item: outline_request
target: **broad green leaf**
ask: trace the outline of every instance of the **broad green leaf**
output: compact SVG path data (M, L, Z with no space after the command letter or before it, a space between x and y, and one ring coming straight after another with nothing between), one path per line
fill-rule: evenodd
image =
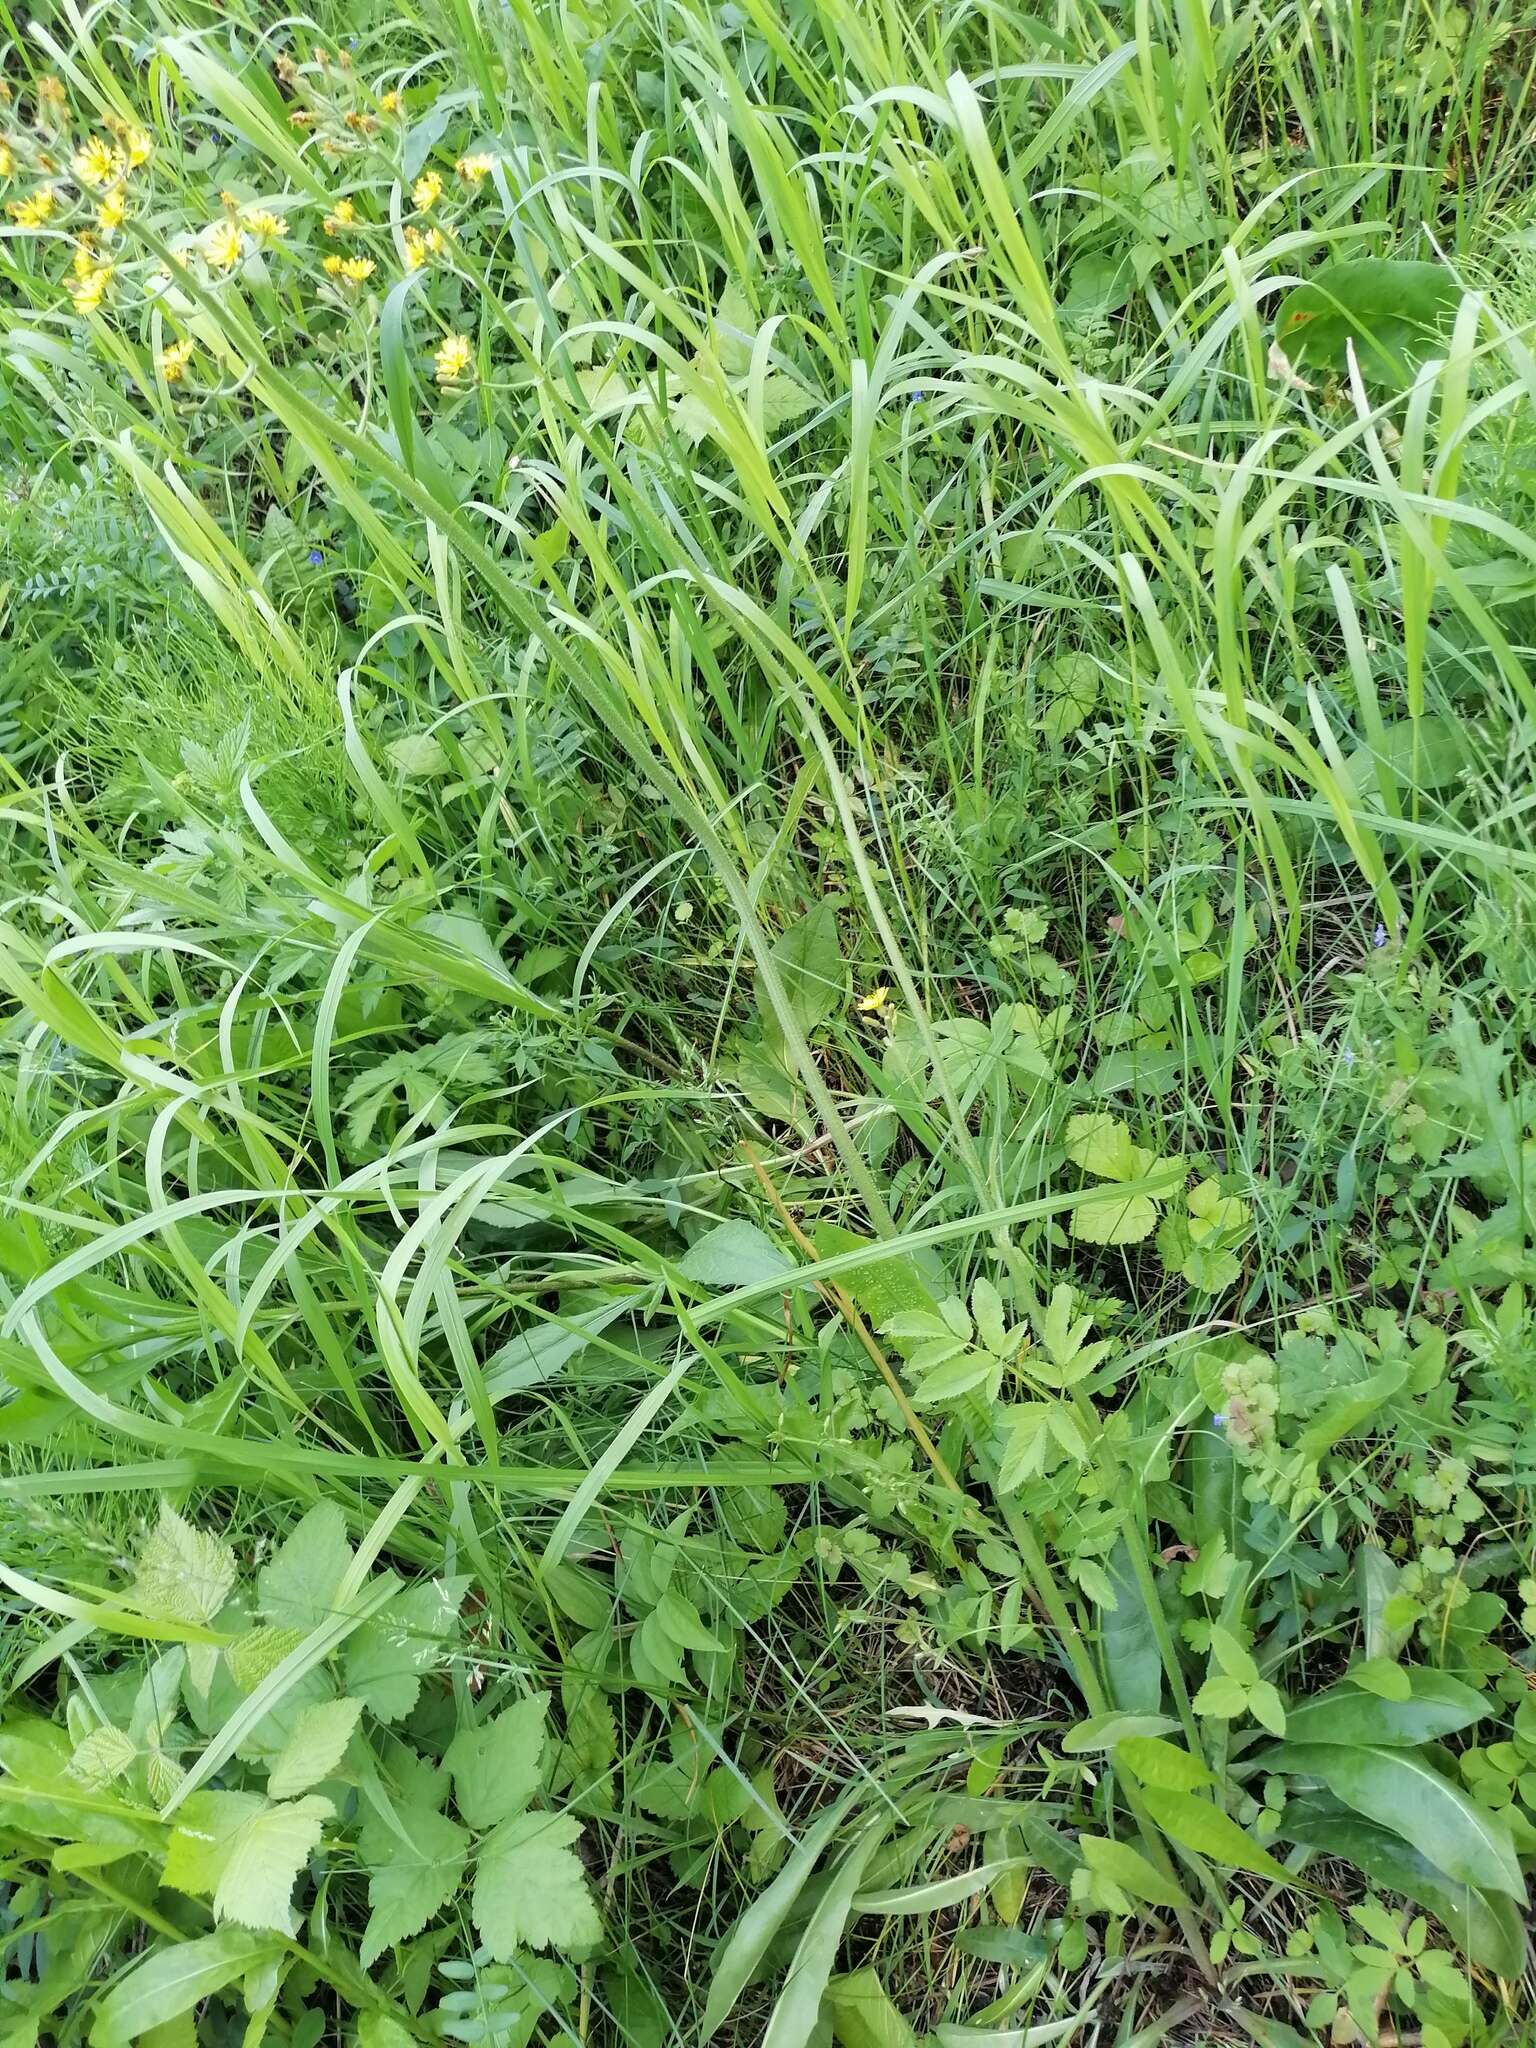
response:
M1434 263L1364 256L1333 263L1283 298L1276 316L1276 342L1297 371L1342 376L1347 369L1346 349L1351 343L1366 381L1396 390L1410 382L1416 365L1435 351L1439 337L1447 331L1463 292L1446 266Z
M940 1276L924 1269L933 1254L897 1253L838 1274L837 1283L876 1328L883 1329L897 1316L905 1314L937 1314L937 1297L930 1282ZM868 1246L873 1251L876 1242L836 1224L819 1222L810 1233L819 1257L826 1259Z
M549 1693L536 1693L519 1700L479 1729L461 1728L447 1749L445 1762L453 1777L455 1802L462 1818L474 1829L490 1828L521 1811L539 1790L546 1737Z
M1410 1842L1321 1795L1288 1799L1282 1813L1281 1830L1286 1838L1354 1865L1375 1885L1403 1896L1432 1912L1473 1962L1511 1981L1521 1976L1527 1963L1527 1937L1520 1905L1507 1896L1453 1883Z
M370 1917L359 1948L359 1963L369 1970L387 1950L419 1933L453 1898L464 1872L470 1840L466 1832L449 1818L425 1806L404 1805L394 1809L399 1832L371 1813L361 1835L362 1856L369 1869Z
M1287 1883L1292 1880L1281 1864L1222 1809L1196 1794L1164 1787L1148 1787L1143 1795L1147 1815L1168 1837L1182 1847L1231 1868L1241 1869Z
M1172 1877L1164 1874L1140 1852L1126 1843L1102 1837L1085 1835L1079 1837L1079 1847L1089 1868L1107 1878L1133 1899L1168 1908L1194 1911L1189 1898Z
M311 1508L289 1534L271 1562L262 1568L257 1577L258 1606L266 1622L275 1627L311 1630L336 1613L338 1589L353 1557L341 1508L328 1500Z
M401 1719L416 1706L424 1674L440 1665L468 1584L466 1577L421 1581L400 1591L380 1613L363 1623L349 1639L344 1655L344 1670L348 1692L360 1698L372 1716L387 1723Z
M1409 1700L1414 1696L1408 1670L1389 1658L1376 1657L1351 1665L1346 1675L1349 1683L1383 1699L1400 1702Z
M265 1808L266 1802L259 1793L199 1790L188 1796L180 1805L168 1842L161 1882L192 1896L213 1897L239 1830Z
M1109 1753L1126 1740L1140 1736L1155 1736L1177 1729L1178 1722L1161 1713L1144 1713L1115 1710L1093 1716L1074 1724L1061 1739L1061 1748L1065 1754Z
M361 1702L350 1697L312 1704L299 1716L290 1738L269 1773L267 1792L273 1799L287 1799L305 1791L333 1773L339 1765L361 1713Z
M814 2034L822 2000L865 1869L889 1824L885 1816L871 1823L840 1859L815 1905L789 1965L787 1977L769 2017L759 2048L807 2048Z
M509 1961L519 1947L586 1953L601 1939L601 1922L580 1861L572 1847L582 1834L582 1821L575 1815L532 1811L501 1823L480 1847L472 1904L474 1923L496 1961Z
M122 2048L200 2006L208 1998L280 1953L280 1945L270 1937L238 1927L225 1927L195 1940L159 1944L104 1994L96 2008L90 2032L91 2048Z
M1104 1563L1114 1597L1114 1607L1100 1610L1098 1621L1099 1643L1109 1697L1116 1708L1131 1712L1157 1714L1162 1704L1163 1672L1157 1637L1140 1581L1133 1568L1128 1536L1122 1532Z
M917 2035L890 1998L875 1969L867 1967L855 1972L828 1980L824 2004L831 2017L833 2037L839 2048L917 2048Z
M1320 1779L1339 1801L1409 1841L1450 1880L1524 1900L1525 1888L1510 1839L1496 1817L1482 1809L1415 1752L1377 1747L1350 1747L1314 1742L1287 1742L1264 1756L1267 1768Z
M1155 1735L1131 1735L1116 1744L1114 1759L1117 1768L1124 1766L1143 1786L1190 1793L1217 1784L1215 1776L1186 1749Z
M1368 1744L1386 1748L1411 1747L1458 1732L1484 1718L1490 1710L1486 1699L1446 1673L1413 1667L1400 1667L1409 1697L1399 1699L1385 1698L1346 1681L1289 1708L1286 1733L1290 1742L1353 1746Z
M1149 1196L1126 1196L1110 1190L1081 1199L1071 1210L1071 1233L1081 1241L1106 1247L1137 1243L1149 1236L1157 1225L1157 1205Z
M1210 1629L1210 1644L1212 1652L1223 1673L1245 1687L1251 1687L1259 1681L1259 1669L1251 1653L1241 1641L1227 1629L1218 1624L1213 1624Z
M1065 1153L1074 1164L1101 1179L1118 1182L1134 1179L1144 1170L1145 1154L1133 1141L1126 1124L1106 1111L1073 1114L1067 1121Z
M1199 1715L1225 1719L1235 1718L1250 1711L1250 1690L1238 1680L1224 1674L1216 1674L1205 1681L1196 1694L1192 1703L1195 1711Z
M820 1024L843 1006L847 990L847 972L839 948L836 901L826 897L786 930L771 950L791 1013L801 1032L810 1038ZM772 1034L772 1019L765 1016L765 1025Z
M745 1221L733 1220L715 1225L691 1246L679 1263L682 1272L699 1283L723 1291L773 1279L794 1269L795 1261L759 1228Z

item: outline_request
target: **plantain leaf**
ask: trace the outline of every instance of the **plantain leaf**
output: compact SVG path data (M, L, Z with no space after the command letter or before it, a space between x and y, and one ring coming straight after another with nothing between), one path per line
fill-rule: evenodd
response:
M1410 1748L1460 1730L1485 1717L1489 1707L1475 1691L1446 1674L1427 1669L1393 1667L1400 1670L1410 1696L1400 1699L1387 1698L1345 1682L1289 1708L1285 1733L1291 1742L1350 1746L1371 1745L1386 1748Z
M1148 1787L1142 1794L1147 1814L1177 1845L1231 1868L1246 1870L1285 1883L1292 1882L1290 1873L1223 1810L1193 1793L1161 1787Z

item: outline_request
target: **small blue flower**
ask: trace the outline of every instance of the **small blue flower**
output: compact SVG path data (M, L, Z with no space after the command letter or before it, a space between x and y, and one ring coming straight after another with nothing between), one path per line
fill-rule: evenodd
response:
M312 548L309 552L308 557L309 563L314 566L322 565L324 558L322 551L318 548Z
M1383 948L1387 942L1387 930L1383 923L1378 922L1373 932L1373 945L1378 949Z
M1228 1422L1228 1414L1224 1411L1217 1411L1212 1414L1212 1423L1218 1429L1225 1429Z
M1348 1067L1352 1067L1355 1062L1355 1055L1352 1048L1346 1048L1343 1054L1343 1063Z

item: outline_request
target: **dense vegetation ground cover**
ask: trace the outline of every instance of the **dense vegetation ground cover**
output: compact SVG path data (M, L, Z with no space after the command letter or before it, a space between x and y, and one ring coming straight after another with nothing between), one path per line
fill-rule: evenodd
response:
M188 0L13 14L1 0L0 1134L1 2040L9 2044L758 2043L772 2048L1531 2040L1525 1870L1536 1860L1536 1103L1533 1099L1536 378L1531 26L1521 6L1212 0L959 5L466 0L296 15Z

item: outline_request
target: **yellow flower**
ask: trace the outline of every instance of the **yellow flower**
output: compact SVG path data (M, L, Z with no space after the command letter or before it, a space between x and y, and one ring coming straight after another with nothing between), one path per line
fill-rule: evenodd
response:
M112 263L108 262L87 269L84 273L69 280L67 286L77 311L87 313L96 311L103 302L114 268Z
M215 223L207 230L204 243L206 257L209 263L218 269L227 271L233 267L239 259L242 245L241 225L237 220L226 218Z
M436 381L442 386L458 381L469 369L471 357L471 344L467 338L459 335L448 335L439 346L434 357Z
M389 90L379 96L377 104L381 114L392 115L398 112L400 103L400 96L398 90Z
M120 186L105 194L97 209L97 218L99 225L104 232L111 233L121 226L126 212L126 194Z
M0 139L0 177L8 177L12 174L14 167L14 157L9 145Z
M423 212L429 211L441 195L443 187L441 176L434 170L428 170L417 179L412 189L412 200L417 209Z
M178 382L182 377L195 350L195 342L190 338L186 338L168 345L156 354L155 363L157 369L168 384Z
M459 177L472 185L479 185L494 167L495 158L488 154L465 155L458 159L455 168Z
M443 245L443 234L436 226L424 231L409 225L403 229L406 267L413 272L423 267L430 257L438 253Z
M73 154L72 167L76 177L82 185L97 189L117 181L124 171L124 161L119 151L100 136L92 136Z
M882 1015L889 1004L890 994L888 986L881 984L859 999L856 1006L859 1013L877 1016Z
M152 137L142 127L130 126L123 133L123 142L126 150L129 169L138 168L148 161L153 149Z
M339 254L330 254L323 259L322 269L329 276L338 278L341 274L344 260Z
M24 199L11 201L7 209L12 219L22 228L40 227L52 214L55 204L55 195L53 188L45 186L40 188Z
M288 224L286 219L265 209L258 208L247 211L243 217L243 227L259 240L268 241L282 238L288 233Z
M339 275L347 282L355 285L364 282L374 271L376 267L374 260L362 257L350 257L339 261ZM326 259L329 268L330 259Z
M81 235L77 241L72 261L72 269L76 278L84 278L96 265L98 258L92 237L87 233Z
M40 108L46 107L53 111L62 110L66 104L65 88L59 79L50 75L46 75L39 78L36 85L36 92Z
M332 210L325 215L323 223L324 232L329 237L334 238L353 225L355 218L355 209L352 201L345 199L339 199Z

